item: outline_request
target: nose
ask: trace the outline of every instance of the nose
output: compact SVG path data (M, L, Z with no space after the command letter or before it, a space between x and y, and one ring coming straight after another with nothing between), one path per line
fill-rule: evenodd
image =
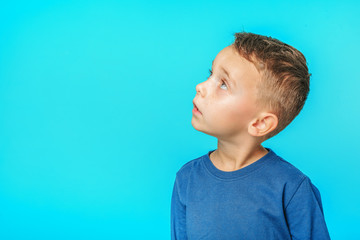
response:
M203 97L204 97L206 93L205 82L202 82L196 85L196 90L197 94L199 94Z

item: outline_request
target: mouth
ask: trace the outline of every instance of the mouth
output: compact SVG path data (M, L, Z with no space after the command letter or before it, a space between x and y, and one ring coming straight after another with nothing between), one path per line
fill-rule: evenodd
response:
M194 105L193 112L193 113L198 114L202 114L199 110L194 102L193 103L193 107Z

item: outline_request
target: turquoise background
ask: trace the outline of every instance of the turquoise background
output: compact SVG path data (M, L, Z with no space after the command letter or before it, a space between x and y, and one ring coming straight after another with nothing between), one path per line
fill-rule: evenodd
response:
M283 132L264 143L308 175L321 192L325 216L332 239L359 239L360 209L359 139L360 129L357 123L360 118L359 104L360 76L359 58L360 26L360 3L356 1L220 1L137 1L2 1L0 8L0 239L170 239L170 203L175 174L183 164L216 148L216 139L195 130L191 125L192 107L196 84L206 80L211 63L220 50L233 42L235 33L244 30L277 38L299 49L306 56L312 76L309 98L302 112Z

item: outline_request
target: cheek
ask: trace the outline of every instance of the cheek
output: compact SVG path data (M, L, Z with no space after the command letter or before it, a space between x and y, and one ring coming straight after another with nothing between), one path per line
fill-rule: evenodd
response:
M246 122L251 120L254 116L254 111L255 107L251 100L245 99L239 99L236 101L234 101L234 103L232 106L232 108L228 110L228 117L234 119L235 121L242 122Z
M216 107L211 108L211 112L212 118L215 122L222 126L228 125L236 119L236 122L239 118L239 104L235 104L235 103L231 101L227 101L225 102L217 102L214 106Z

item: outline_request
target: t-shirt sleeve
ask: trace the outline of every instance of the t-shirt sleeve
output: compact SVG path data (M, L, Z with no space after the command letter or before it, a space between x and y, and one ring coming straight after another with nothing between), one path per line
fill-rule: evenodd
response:
M304 177L294 194L285 208L285 212L290 232L293 240L326 240L330 239L323 212L320 193L318 189L313 185L308 177Z
M176 178L174 185L172 194L171 207L171 240L185 240L187 239L186 228L186 208L185 204L181 202L179 192L179 187L178 178Z

